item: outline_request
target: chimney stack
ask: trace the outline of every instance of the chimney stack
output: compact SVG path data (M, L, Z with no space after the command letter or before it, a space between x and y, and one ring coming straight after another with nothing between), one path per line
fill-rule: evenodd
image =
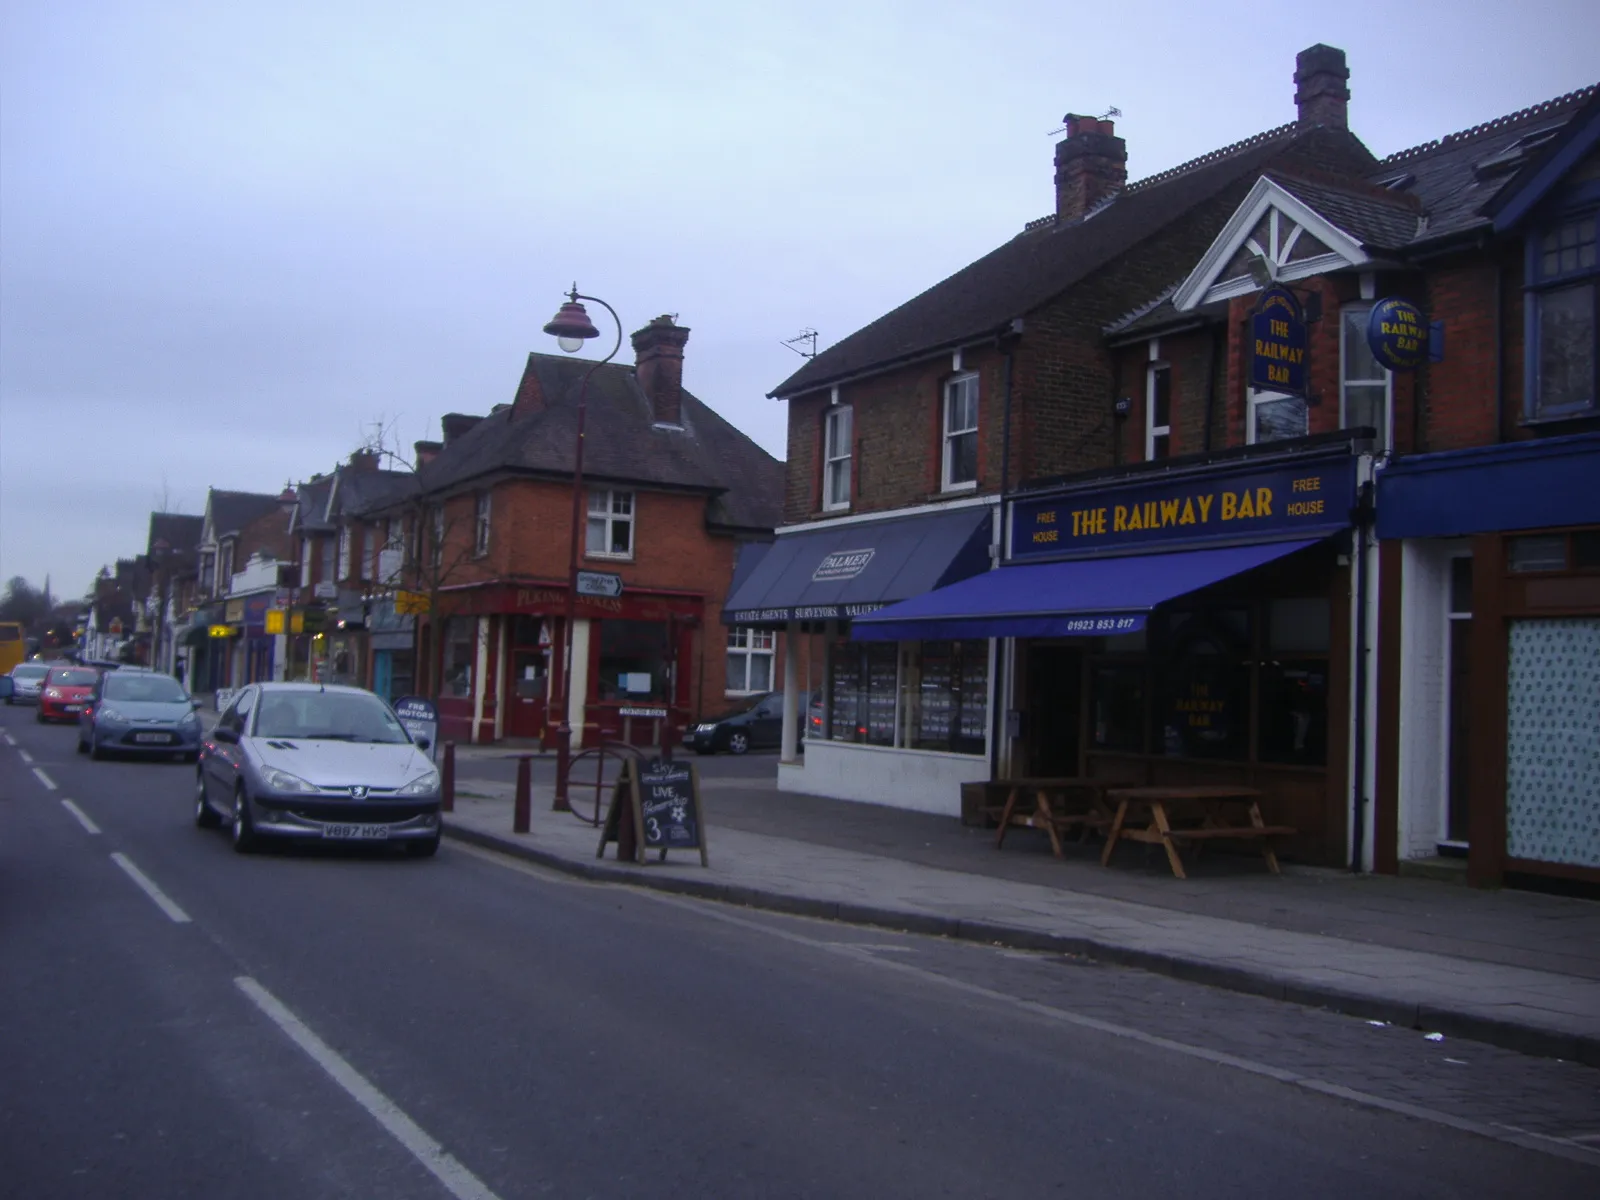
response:
M415 467L419 470L433 461L442 450L442 443L435 441L422 440L414 443Z
M441 418L442 439L444 447L448 447L473 428L483 419L481 416L457 413L448 413Z
M1099 204L1117 194L1127 183L1127 155L1125 141L1114 134L1114 122L1068 113L1064 119L1068 136L1055 147L1056 215L1059 222L1079 220Z
M655 423L676 426L681 425L683 351L691 330L677 325L671 315L663 315L652 320L646 327L630 335L636 355L636 376L641 388L650 402Z
M1350 93L1347 83L1350 74L1344 51L1319 43L1297 54L1295 75L1298 122L1302 127L1321 125L1341 129L1348 129L1348 104Z
M362 449L354 452L350 455L349 464L352 470L359 472L371 472L379 469L380 455L378 451L370 449Z

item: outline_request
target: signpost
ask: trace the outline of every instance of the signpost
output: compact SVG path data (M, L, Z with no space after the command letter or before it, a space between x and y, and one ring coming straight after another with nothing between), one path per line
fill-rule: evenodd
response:
M438 714L436 706L432 701L424 697L408 696L396 700L392 706L401 723L413 739L427 738L430 757L437 761L438 747Z
M630 842L637 846L635 862L643 863L646 850L657 850L659 860L665 860L668 850L698 850L702 866L708 866L705 823L700 803L700 788L697 768L691 763L680 763L663 757L646 760L625 760L613 789L596 857L604 857L606 846L615 840L621 849Z
M579 570L576 575L577 586L576 590L579 595L607 598L619 598L623 594L624 586L622 576L618 573L583 570Z

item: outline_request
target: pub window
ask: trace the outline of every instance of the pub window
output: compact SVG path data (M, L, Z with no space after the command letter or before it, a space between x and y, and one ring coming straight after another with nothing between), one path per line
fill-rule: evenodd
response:
M1366 337L1371 310L1370 306L1345 307L1341 315L1341 427L1347 429L1365 426L1376 430L1375 448L1380 455L1388 449L1389 431L1389 373L1377 362Z
M1331 638L1331 604L1326 597L1274 599L1266 607L1266 653L1259 666L1257 707L1258 719L1258 761L1319 766L1326 765L1327 697L1329 680L1328 655Z
M772 630L735 627L729 630L726 663L726 692L731 695L764 693L772 690L775 634Z
M1147 370L1147 388L1146 459L1151 462L1169 457L1171 437L1171 370L1168 364L1152 364Z
M911 748L973 754L985 753L988 709L988 642L983 640L969 641L929 641L908 646L905 688L907 742Z
M977 479L978 435L978 375L968 374L950 380L945 386L944 407L942 488L947 491L975 487Z
M589 492L588 501L586 539L586 554L591 557L631 558L633 554L634 493L627 491L599 490Z
M889 746L894 744L896 707L898 687L898 652L895 643L861 643L842 641L832 645L829 662L829 685L831 695L829 737L833 740Z
M1528 415L1532 417L1559 417L1586 413L1595 409L1597 393L1597 352L1596 297L1600 266L1597 262L1597 215L1594 211L1574 215L1530 239L1528 258L1529 294Z
M852 464L852 409L848 406L830 407L824 417L824 439L823 510L830 511L848 508L850 503Z
M1250 668L1247 659L1250 646L1250 613L1244 609L1212 609L1168 614L1156 654L1154 752L1168 756L1240 760L1247 759L1249 747Z
M1567 540L1564 534L1519 535L1510 539L1508 562L1509 570L1516 573L1559 571L1567 569Z
M442 670L442 695L449 698L464 698L472 696L477 646L477 618L450 618L446 624Z
M1249 395L1247 440L1251 443L1263 443L1302 437L1308 433L1308 410L1305 398L1251 389Z

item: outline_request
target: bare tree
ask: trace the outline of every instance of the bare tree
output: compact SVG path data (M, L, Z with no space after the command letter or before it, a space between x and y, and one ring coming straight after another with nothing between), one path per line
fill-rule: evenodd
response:
M449 613L440 611L446 588L464 581L467 565L476 555L476 515L473 495L429 495L419 486L365 517L382 520L378 577L374 589L401 602L408 599L421 631L423 621L436 632ZM399 448L396 418L379 416L369 425L362 443L363 451L377 455L380 466L418 476L417 463ZM441 671L419 661L418 670L425 670L426 694L437 700L442 684ZM439 650L436 636L433 651Z

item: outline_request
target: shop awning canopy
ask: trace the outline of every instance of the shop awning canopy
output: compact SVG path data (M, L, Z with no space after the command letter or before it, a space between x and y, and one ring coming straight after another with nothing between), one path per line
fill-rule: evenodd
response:
M978 573L989 565L993 509L987 505L868 521L834 523L778 537L731 592L722 612L726 625L772 625L786 622L852 619Z
M855 620L851 636L860 640L952 640L993 638L1089 636L1133 632L1143 628L1149 612L1160 604L1306 548L1321 539L1311 539L1168 553L1096 558L998 568Z

